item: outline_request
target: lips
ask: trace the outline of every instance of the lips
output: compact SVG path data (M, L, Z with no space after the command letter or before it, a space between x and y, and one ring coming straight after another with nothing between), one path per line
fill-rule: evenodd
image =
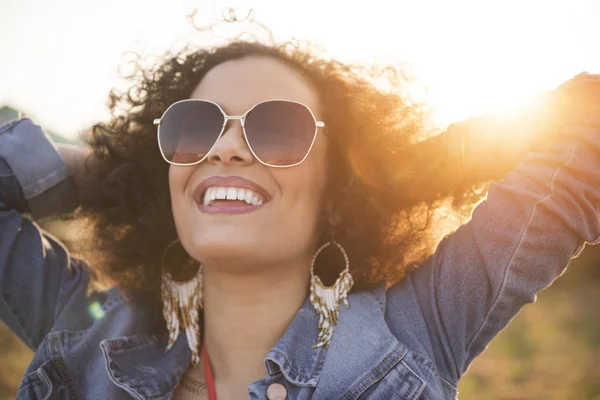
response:
M237 176L212 176L202 181L193 191L193 197L201 212L212 213L240 213L252 211L260 207L265 203L269 201L271 197L267 190L253 181ZM215 188L225 188L248 189L260 195L264 201L260 201L260 204L246 204L242 201L232 201L226 200L218 201L213 205L207 205L205 196L214 192ZM209 188L210 192L206 193Z

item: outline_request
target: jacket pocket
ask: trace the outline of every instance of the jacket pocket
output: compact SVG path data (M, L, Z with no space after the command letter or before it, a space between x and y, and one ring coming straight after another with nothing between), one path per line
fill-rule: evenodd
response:
M420 376L403 360L402 360L392 369L378 382L356 396L347 396L343 399L349 398L358 399L387 399L410 400L419 400L423 399L422 395L427 385L426 381Z
M17 390L16 400L63 400L72 399L67 389L53 369L52 361L48 360L40 367L24 376Z
M51 399L52 391L53 387L52 383L41 366L40 368L24 376L18 388L16 396L16 400L24 400L28 399L41 400Z

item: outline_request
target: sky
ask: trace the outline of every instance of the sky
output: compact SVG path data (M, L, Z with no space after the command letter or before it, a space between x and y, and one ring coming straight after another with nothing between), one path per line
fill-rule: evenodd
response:
M159 55L174 46L195 40L194 30L186 16L197 9L195 20L199 26L208 23L220 15L223 8L236 7L242 15L251 7L256 18L266 24L280 40L292 37L314 41L335 57L348 62L380 62L409 63L416 79L420 95L433 109L435 122L441 127L453 122L488 111L506 109L541 91L551 89L580 72L600 73L600 0L456 0L332 1L328 0L276 1L107 0L99 1L65 0L0 0L0 105L10 105L28 114L47 129L72 137L95 122L108 119L106 103L109 90L114 87L125 87L118 73L126 69L127 53L133 51Z

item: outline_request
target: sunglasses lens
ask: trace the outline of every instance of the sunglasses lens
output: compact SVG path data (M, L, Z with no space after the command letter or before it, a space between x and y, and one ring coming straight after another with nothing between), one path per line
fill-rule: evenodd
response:
M172 105L162 117L159 129L159 145L164 156L168 161L181 164L191 164L202 160L208 153L215 143L220 133L224 123L224 118L219 108L214 103L193 100L195 101L183 101Z
M266 164L276 166L287 166L300 163L308 154L316 134L316 126L314 117L308 108L301 104L288 101L273 100L259 104L247 115L245 122L245 129L249 144L257 157Z

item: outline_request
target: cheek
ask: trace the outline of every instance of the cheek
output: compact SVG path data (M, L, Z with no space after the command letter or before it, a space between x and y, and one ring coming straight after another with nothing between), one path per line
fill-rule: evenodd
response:
M169 173L168 177L169 181L169 190L171 197L172 201L175 201L174 196L179 191L177 187L181 187L181 183L180 185L181 179L181 173L177 171L175 167L171 166L169 169Z
M281 183L282 196L284 201L291 209L287 209L304 225L308 222L313 223L318 217L320 212L326 186L326 167L324 159L310 160L312 162L300 165L297 170L291 169L288 171L281 171L282 174L288 172L287 176L279 176L277 180Z
M193 168L176 166L171 166L169 170L169 189L174 217L177 219L178 210L183 210L183 207L185 199L185 193L186 183L189 179Z

